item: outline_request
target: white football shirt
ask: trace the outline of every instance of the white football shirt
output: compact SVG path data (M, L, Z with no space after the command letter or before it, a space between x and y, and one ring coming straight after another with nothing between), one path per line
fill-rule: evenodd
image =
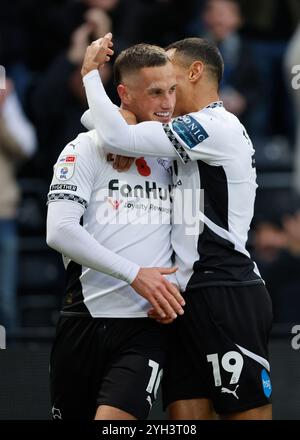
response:
M95 131L81 134L64 148L54 168L54 175L48 196L48 203L58 203L62 200L78 204L82 207L82 225L101 245L123 257L143 267L165 266L170 268L172 254L170 234L171 230L170 218L171 206L170 198L171 182L170 164L167 160L144 157L137 158L128 172L122 173L117 172L106 159L106 152L98 143L98 139ZM126 282L95 270L81 266L65 256L64 261L67 273L67 292L63 309L63 313L80 314L88 314L94 317L145 317L150 307L149 303L132 289Z
M256 189L256 174L253 145L244 127L234 115L225 110L221 102L213 103L197 112L174 119L171 123L164 125L157 122L145 122L132 126L127 125L106 94L97 71L93 71L83 77L92 117L99 137L112 153L136 156L142 154L167 157L175 159L173 180L175 185L172 242L179 268L176 274L181 289L196 288L205 285L233 285L263 283L258 270L246 249L249 228L253 214Z

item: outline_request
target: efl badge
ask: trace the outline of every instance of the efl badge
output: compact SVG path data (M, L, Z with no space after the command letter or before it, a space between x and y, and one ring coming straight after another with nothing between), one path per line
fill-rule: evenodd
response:
M61 181L65 181L70 179L73 175L75 170L76 156L74 155L70 155L66 156L62 156L59 160L56 167L56 172L55 174L57 179Z

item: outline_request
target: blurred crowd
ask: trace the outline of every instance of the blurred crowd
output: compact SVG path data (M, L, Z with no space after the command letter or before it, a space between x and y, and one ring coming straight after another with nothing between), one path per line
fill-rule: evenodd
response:
M44 246L45 204L47 190L56 158L64 146L84 129L79 118L87 107L80 72L86 45L109 31L113 31L116 56L123 49L135 43L146 42L165 46L176 40L191 36L208 37L217 43L225 62L225 71L221 89L221 97L226 108L238 116L245 125L256 147L259 188L252 233L248 242L273 298L275 323L300 322L300 74L298 82L296 76L300 71L300 0L191 0L184 2L177 0L45 0L41 3L37 0L2 0L0 20L0 64L6 68L6 87L0 91L0 320L9 330L25 325L24 318L20 312L26 296L36 292L35 300L49 293L60 299L62 288L60 267L53 263L56 258ZM101 73L106 88L113 101L118 104L112 76L112 66L107 64Z

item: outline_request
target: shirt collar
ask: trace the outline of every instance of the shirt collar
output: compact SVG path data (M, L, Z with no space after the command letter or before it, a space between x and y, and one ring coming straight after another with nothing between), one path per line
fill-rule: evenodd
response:
M210 103L208 106L204 107L206 108L210 108L223 107L223 101L217 101L215 102Z

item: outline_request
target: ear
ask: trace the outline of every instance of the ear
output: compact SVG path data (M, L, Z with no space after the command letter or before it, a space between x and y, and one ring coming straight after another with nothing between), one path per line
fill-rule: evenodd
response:
M198 81L201 77L203 73L204 69L204 65L202 61L196 61L192 63L189 68L189 73L188 77L190 82L194 82Z
M126 85L122 84L119 84L117 87L117 91L120 99L123 104L128 105L131 103L131 96Z

